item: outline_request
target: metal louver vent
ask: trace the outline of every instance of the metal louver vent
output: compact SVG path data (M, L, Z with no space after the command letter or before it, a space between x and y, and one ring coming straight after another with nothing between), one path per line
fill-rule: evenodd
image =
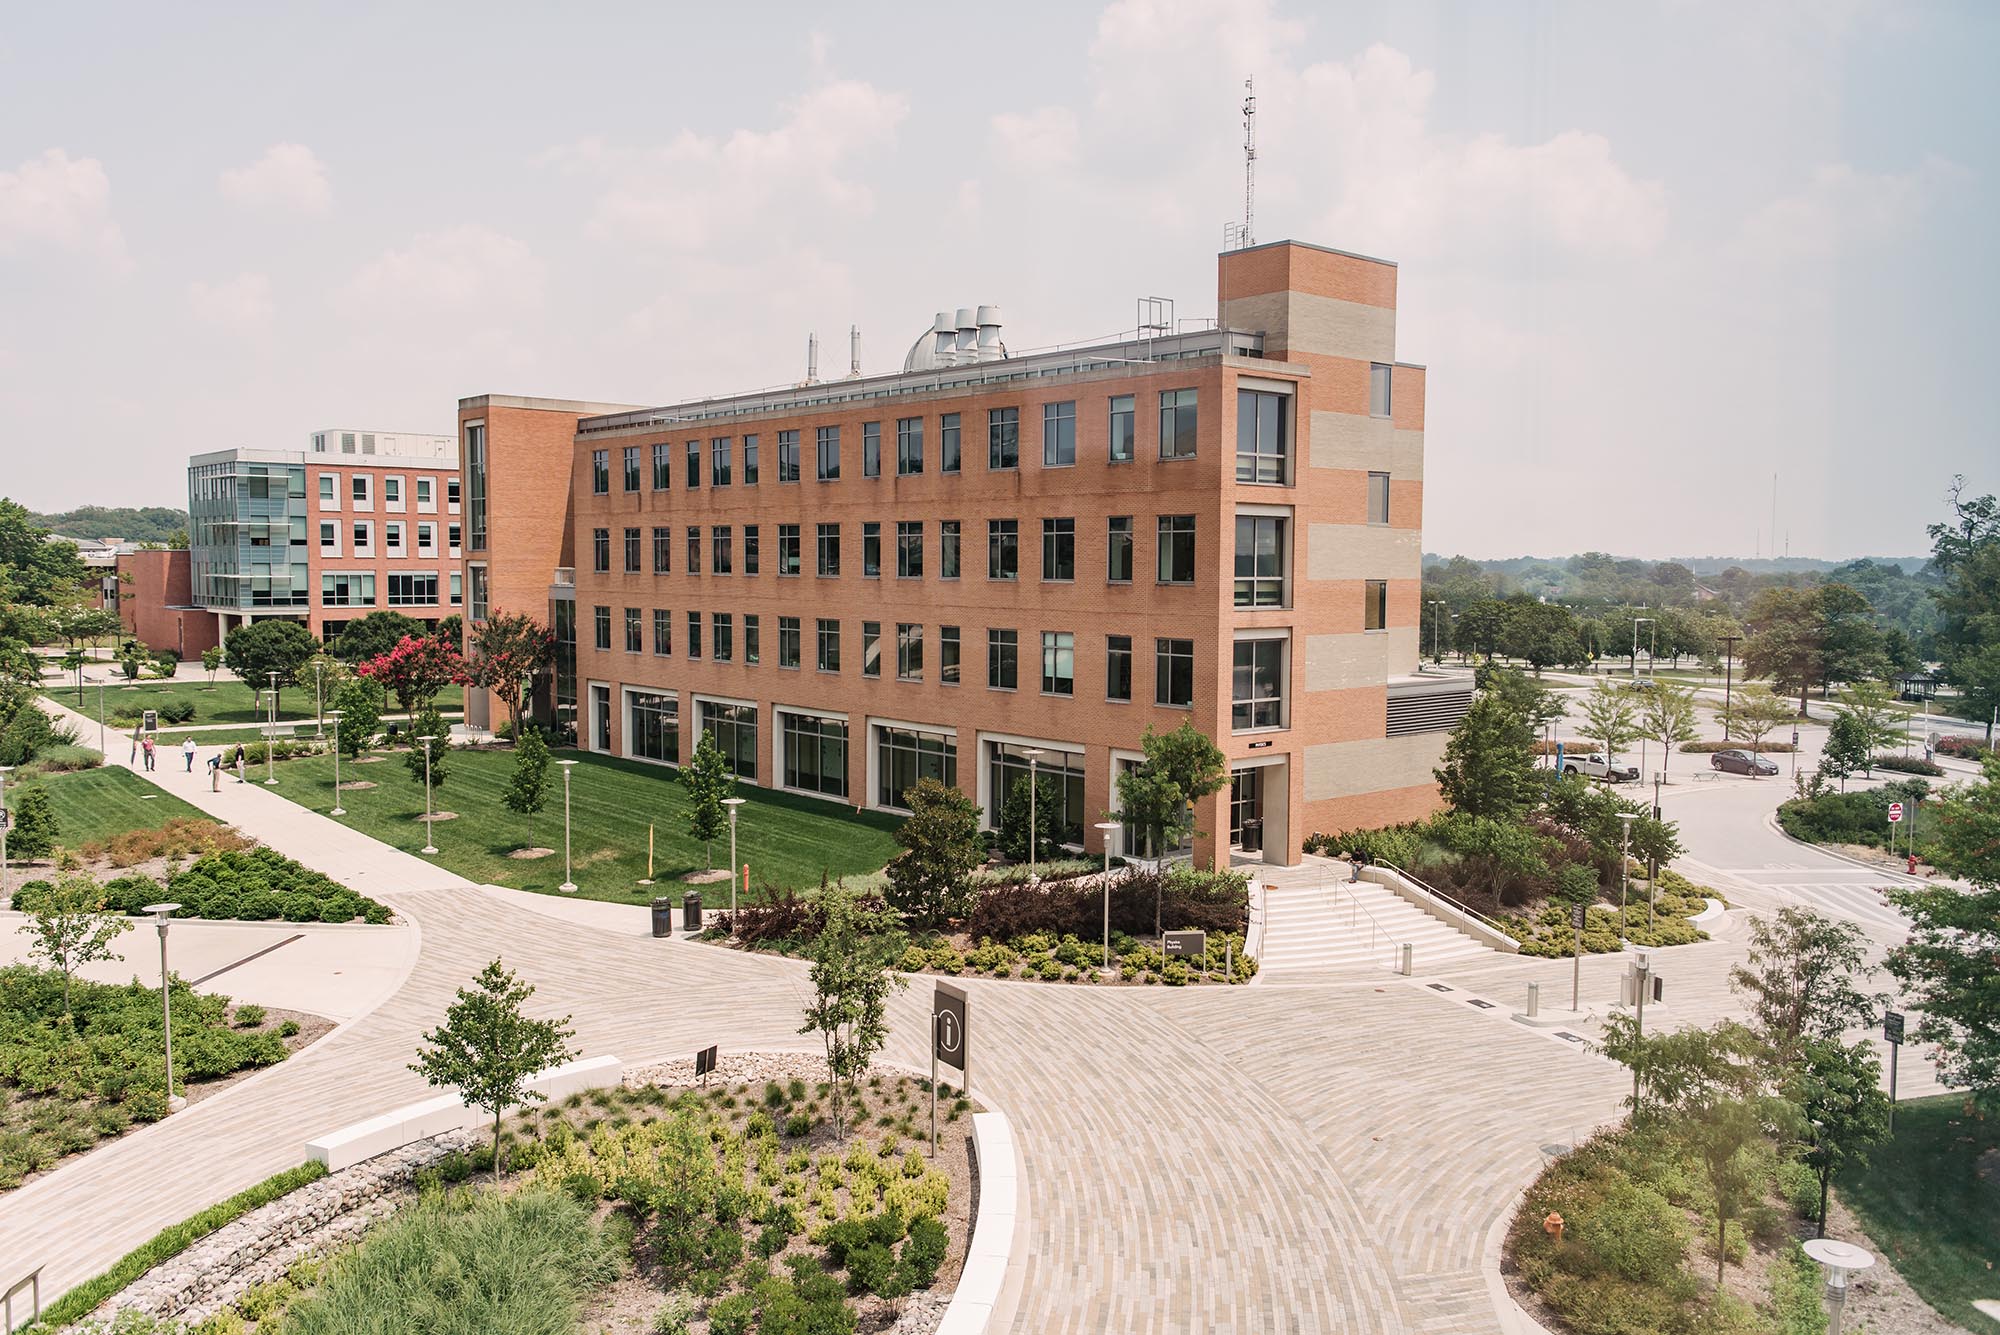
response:
M1472 693L1469 686L1462 690L1401 694L1391 694L1387 703L1386 734L1396 736L1450 730L1465 718L1470 708Z

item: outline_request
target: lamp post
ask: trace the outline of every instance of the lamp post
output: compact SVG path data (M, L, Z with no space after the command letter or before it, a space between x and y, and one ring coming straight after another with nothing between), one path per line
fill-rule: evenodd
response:
M1725 644L1725 702L1723 716L1727 731L1727 722L1731 709L1733 677L1733 646L1744 637L1736 635L1726 635L1719 637Z
M99 688L99 702L100 756L109 756L106 747L105 704L105 698L106 678L100 678L96 683Z
M277 723L277 672L273 670L267 674L270 680L270 700L268 716L269 722L266 738L267 762L267 775L266 786L275 785L274 758Z
M1846 1297L1848 1274L1861 1272L1873 1266L1875 1258L1865 1250L1852 1244L1832 1239L1816 1238L1801 1245L1807 1256L1822 1266L1826 1276L1825 1295L1829 1311L1828 1335L1840 1335L1843 1308Z
M324 737L323 663L316 659L313 664L315 675L315 686L316 738Z
M334 803L329 814L337 817L345 814L340 798L341 789L340 772L340 739L339 735L340 723L345 711L339 710L331 710L326 713L333 720L334 728L333 740L334 768Z
M1433 612L1432 617L1433 661L1438 663L1442 662L1441 628L1439 613ZM1445 600L1437 599L1427 600L1429 606L1434 609L1446 608L1448 605Z
M168 968L168 934L171 915L182 906L174 902L164 902L143 907L142 912L153 916L160 944L161 982L165 1052L166 1097L169 1110L173 1111L185 1106L185 1100L175 1096L173 1079L170 986Z
M432 743L437 740L435 735L427 734L416 738L423 744L425 761L424 775L426 806L425 816L426 826L426 845L419 851L426 855L435 855L439 851L434 844L431 787L431 751Z
M1652 624L1652 647L1649 651L1649 676L1652 676L1652 658L1656 652L1657 640L1657 619L1652 617L1634 617L1633 622L1633 632L1631 666L1630 676L1636 681L1636 657L1639 637L1638 628L1641 622Z
M1037 776L1039 755L1043 754L1042 749L1030 747L1022 752L1029 760L1030 772L1029 846L1030 884L1037 880L1037 834L1036 827L1037 805Z
M574 883L571 862L571 771L578 762L573 759L565 759L558 762L563 768L565 836L564 835L565 881L557 888L564 893L575 893L579 887Z
M5 801L6 777L14 767L10 766L0 766L0 904L9 904L7 837L11 819Z
M1111 955L1109 945L1109 908L1111 839L1113 834L1121 830L1122 826L1118 822L1106 821L1094 824L1094 828L1100 832L1103 849L1103 970L1108 974L1111 970Z
M1617 814L1622 824L1621 841L1621 869L1620 928L1621 945L1624 941L1626 936L1626 903L1629 880L1629 845L1631 824L1637 817L1637 813L1621 812Z
M1635 976L1637 984L1635 1002L1635 1036L1643 1039L1643 1022L1646 997L1651 985L1650 951L1643 949L1636 951ZM1640 1066L1635 1063L1633 1104L1635 1116L1639 1110L1641 1093Z
M739 872L737 845L738 810L747 800L740 797L733 796L722 800L728 811L730 827L731 870L730 875L731 892L730 905L732 927L735 923L737 910L737 888Z

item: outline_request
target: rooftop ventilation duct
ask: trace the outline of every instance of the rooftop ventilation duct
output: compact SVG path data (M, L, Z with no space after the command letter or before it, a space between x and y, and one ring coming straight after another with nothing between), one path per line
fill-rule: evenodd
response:
M955 365L955 335L956 325L950 312L940 311L935 314L933 329L935 344L933 356L934 363L939 366Z
M956 315L955 346L955 360L957 364L970 364L978 360L976 344L977 330L974 307L958 308Z
M977 326L976 359L981 363L1000 360L1005 354L1000 338L1001 316L999 307L992 305L982 305L977 308Z

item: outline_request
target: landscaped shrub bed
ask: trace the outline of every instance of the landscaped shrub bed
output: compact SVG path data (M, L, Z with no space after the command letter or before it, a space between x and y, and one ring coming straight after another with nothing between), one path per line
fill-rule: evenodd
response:
M973 946L967 938L938 937L929 943L912 943L897 964L905 972L988 975L993 977L1092 983L1103 982L1104 941L1101 932L1095 939L1048 932L1027 933L1003 942L985 938ZM1208 982L1246 982L1257 974L1258 962L1246 955L1244 933L1207 933L1205 957L1165 959L1155 937L1149 942L1115 929L1110 937L1111 965L1120 981L1178 986Z
M1977 762L1983 759L1989 752L1989 748L1978 738L1955 735L1944 735L1937 739L1934 748L1936 754L1956 757Z
M209 854L172 877L164 888L150 877L128 875L106 885L106 908L121 912L138 912L144 905L170 899L182 905L176 917L340 923L361 919L374 924L389 923L392 914L388 908L270 849L261 847Z
M1919 757L1890 754L1879 754L1872 757L1870 764L1874 768L1893 772L1932 777L1943 777L1946 771L1935 763Z
M0 1191L19 1185L23 1177L128 1129L133 1123L157 1120L167 1112L163 1075L162 1009L159 989L132 984L117 986L73 980L69 988L71 1016L65 1017L62 975L25 966L0 967ZM242 1069L273 1064L288 1054L278 1026L239 1027L231 1021L228 997L195 993L176 979L173 992L175 1087L222 1078Z
M1681 753L1706 754L1728 750L1737 750L1759 753L1791 753L1795 748L1790 742L1768 741L1753 744L1746 741L1724 740L1720 741L1693 741L1682 743L1678 749Z
M185 859L252 847L252 842L228 826L212 820L178 817L169 819L160 829L130 831L108 839L84 844L76 851L87 861L104 861L114 868L127 868L156 858Z
M1669 869L1662 869L1654 890L1650 925L1648 921L1647 882L1634 876L1627 893L1624 938L1619 935L1619 912L1615 906L1594 905L1587 908L1583 944L1584 953L1616 953L1628 943L1644 946L1682 945L1706 939L1708 934L1687 920L1705 910L1710 892ZM1545 958L1567 958L1574 952L1576 941L1570 905L1550 901L1531 913L1500 914L1495 921L1521 944L1520 953Z
M1793 837L1809 843L1857 845L1887 849L1892 836L1900 850L1910 836L1911 814L1918 815L1916 837L1919 853L1929 840L1917 805L1920 799L1929 795L1929 787L1921 779L1890 783L1874 789L1859 789L1843 793L1831 792L1786 801L1778 807L1777 818L1781 828ZM1905 820L1899 829L1888 824L1888 805L1895 800L1905 804Z
M1128 869L1114 875L1110 897L1111 930L1134 936L1153 935L1156 923L1166 930L1202 930L1214 935L1245 932L1248 918L1248 877L1229 870L1203 871L1184 865L1157 871ZM971 939L1014 940L1031 933L1102 937L1104 898L1101 881L1068 880L1039 885L1009 884L984 888L962 927Z

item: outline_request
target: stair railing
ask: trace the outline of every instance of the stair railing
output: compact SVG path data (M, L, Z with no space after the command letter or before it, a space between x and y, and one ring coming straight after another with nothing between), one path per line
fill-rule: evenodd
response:
M1431 886L1406 869L1384 859L1376 858L1371 861L1395 872L1407 881L1421 893L1458 912L1464 914L1505 935L1512 936L1501 923L1450 895Z
M1321 889L1329 892L1337 914L1339 900L1344 897L1348 905L1349 926L1358 930L1359 918L1367 918L1371 936L1369 952L1372 957L1386 944L1388 951L1387 966L1392 972L1398 968L1398 958L1404 945L1413 945L1389 931L1356 897L1346 881L1334 880L1324 868L1321 873Z

